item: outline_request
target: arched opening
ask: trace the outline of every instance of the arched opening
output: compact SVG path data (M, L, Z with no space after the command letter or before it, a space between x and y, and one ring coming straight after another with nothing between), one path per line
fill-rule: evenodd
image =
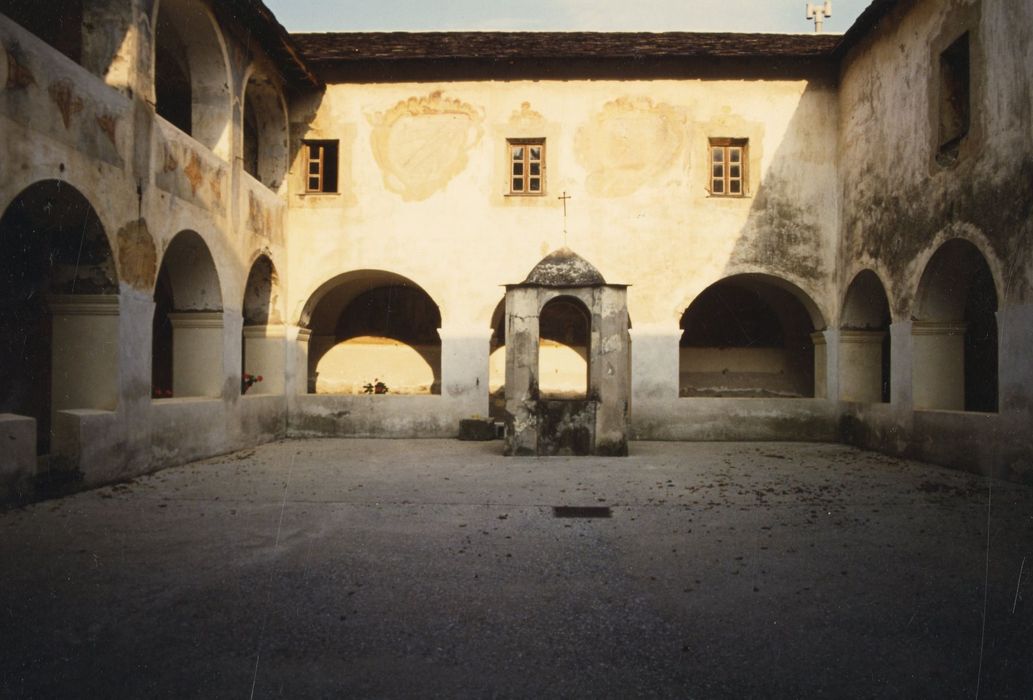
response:
M553 299L546 303L539 314L538 383L540 397L544 399L587 399L589 380L589 346L591 330L591 315L583 303L577 298L562 296Z
M159 115L219 155L227 156L230 128L230 101L229 78L226 60L215 23L201 3L196 0L161 0L155 25L154 75L156 110Z
M727 278L708 287L690 305L682 315L679 363L679 395L683 397L779 397L788 398L811 397L815 395L815 348L810 336L822 324L816 308L803 292L787 282L763 275L746 274Z
M114 409L117 402L118 353L118 285L116 268L106 233L91 204L73 187L61 181L51 180L33 184L16 197L0 219L0 412L34 417L37 422L37 449L40 454L49 454L54 414L62 409Z
M223 306L219 280L214 261L207 246L199 234L192 231L182 231L170 243L160 266L154 294L155 308L152 329L152 397L158 399L177 397L217 397L221 395L223 383Z
M242 155L244 171L273 190L277 190L283 181L287 166L288 155L286 114L279 91L267 78L256 74L249 77L244 94L243 131Z
M993 412L998 411L998 333L996 315L998 300L994 278L986 259L975 245L963 239L954 239L942 245L931 258L919 283L913 325L913 401L915 408Z
M271 260L262 254L253 263L246 284L242 307L243 311L241 386L242 393L257 394L279 394L283 392L285 359L285 332L280 311L280 289L278 276Z
M890 402L891 344L889 330L891 319L889 304L884 288L878 276L872 270L864 270L857 275L849 286L845 297L841 324L839 361L840 375L840 395L843 400L869 403Z
M440 311L429 295L415 283L399 275L385 271L365 270L344 274L325 284L310 299L303 316L310 327L308 392L324 394L365 394L367 385L383 382L389 394L439 394L441 371Z
M505 355L506 351L506 311L505 296L497 305L492 315L491 327L492 331L489 347L489 417L500 422L505 416L505 385L506 363Z
M83 36L83 0L65 0L61 2L42 2L38 0L3 0L0 4L0 12L76 63L82 63Z

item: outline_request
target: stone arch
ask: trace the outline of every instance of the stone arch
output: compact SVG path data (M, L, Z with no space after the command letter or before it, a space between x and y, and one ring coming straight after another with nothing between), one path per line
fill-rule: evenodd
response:
M37 449L40 454L49 453L54 415L68 409L115 409L118 397L118 326L119 316L117 268L107 233L91 203L74 187L59 180L44 180L28 186L9 203L0 219L0 412L31 416L37 421Z
M160 0L155 12L153 62L156 110L158 114L223 158L228 157L231 131L231 82L226 45L215 19L199 0Z
M683 330L679 350L679 395L685 397L697 396L798 398L821 395L821 390L816 391L816 377L824 368L824 352L816 352L814 332L824 329L824 319L813 300L795 284L770 275L747 273L724 278L709 286L692 301L682 314L680 325Z
M302 313L303 324L310 328L308 392L313 393L361 393L365 385L379 379L387 384L391 394L439 394L441 379L441 342L438 330L441 325L441 314L438 306L423 288L411 280L395 273L381 270L359 270L339 275L320 286L307 302Z
M944 242L934 253L926 265L918 285L913 312L913 401L915 408L996 412L998 401L998 332L996 314L998 307L998 286L987 259L975 244L961 237Z
M241 149L244 171L276 192L283 184L288 165L288 132L286 104L280 91L272 81L262 73L252 70L245 82L242 105Z
M538 380L540 397L544 399L556 398L575 399L587 399L590 368L591 313L583 301L574 296L560 295L546 301L539 312Z
M159 268L154 294L155 306L152 331L152 394L154 398L187 397L216 397L221 395L223 380L223 303L220 282L214 259L202 237L194 231L184 230L177 234L168 245Z
M242 307L243 318L241 363L242 393L261 394L278 394L283 392L285 365L285 329L282 318L282 298L279 277L272 260L266 254L261 254L253 261L245 286Z
M840 377L840 397L846 401L874 403L890 401L891 364L891 341L889 332L891 321L890 306L883 282L874 271L865 268L854 277L845 294L841 315L839 363Z

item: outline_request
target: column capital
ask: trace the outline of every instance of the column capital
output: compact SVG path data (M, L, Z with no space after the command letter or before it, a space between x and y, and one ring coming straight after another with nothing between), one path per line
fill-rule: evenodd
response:
M873 344L877 343L881 343L888 333L882 330L871 330L841 329L839 332L840 343L849 343L862 344L869 343Z
M115 294L70 294L68 295L50 295L46 297L48 307L53 314L62 315L105 316L117 316L119 312L119 297Z
M493 328L485 328L479 325L451 325L437 329L441 341L468 338L489 340L494 332Z
M223 314L220 310L215 312L206 311L202 312L179 312L167 314L173 328L196 328L219 329L223 328Z
M967 327L967 323L963 321L926 321L914 320L912 323L912 335L925 335L929 336L944 335L950 336L959 335L964 335Z
M243 327L242 331L243 337L250 339L261 338L277 339L286 337L286 326L282 324L271 324L269 325L248 325Z

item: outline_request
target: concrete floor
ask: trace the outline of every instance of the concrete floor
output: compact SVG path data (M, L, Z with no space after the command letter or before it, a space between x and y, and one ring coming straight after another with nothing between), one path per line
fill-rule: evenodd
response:
M283 442L162 472L124 484L0 513L0 697L527 697L531 696L814 697L977 697L1033 698L1033 489L833 445L740 443L633 443L630 458L502 458L498 442L327 440ZM556 519L552 505L611 506L610 519Z

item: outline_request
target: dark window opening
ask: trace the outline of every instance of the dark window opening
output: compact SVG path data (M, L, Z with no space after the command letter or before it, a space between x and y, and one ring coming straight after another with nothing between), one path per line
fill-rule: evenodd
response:
M305 191L311 193L338 193L338 141L325 141L304 141L306 162L306 182Z
M971 103L970 86L970 63L969 34L965 33L940 55L939 151L938 155L941 162L951 162L957 158L961 141L969 132Z
M185 133L192 134L192 89L189 68L186 63L185 51L180 45L169 23L160 21L156 37L155 62L155 78L156 110L159 115Z
M243 169L254 178L259 179L259 131L256 121L256 111L251 100L246 98L243 122Z

